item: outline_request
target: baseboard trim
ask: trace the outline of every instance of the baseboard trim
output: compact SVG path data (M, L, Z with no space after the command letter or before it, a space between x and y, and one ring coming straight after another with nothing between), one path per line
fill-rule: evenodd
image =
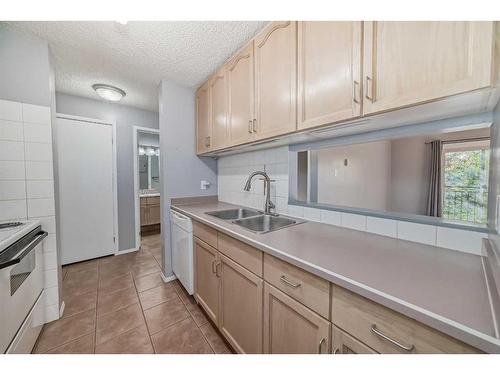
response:
M59 317L60 319L63 315L65 308L65 303L66 302L62 301L59 311Z
M140 247L136 248L132 248L124 250L120 250L115 253L115 256L121 255L133 252L139 251Z
M162 273L164 272L161 272L161 277L164 282L167 283L177 279L178 278L174 275L167 277Z

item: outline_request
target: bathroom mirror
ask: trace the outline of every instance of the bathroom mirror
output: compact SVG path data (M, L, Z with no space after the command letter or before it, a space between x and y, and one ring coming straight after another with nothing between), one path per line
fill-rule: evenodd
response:
M155 147L148 145L139 145L138 159L139 175L139 190L159 190L159 147Z
M486 225L488 216L488 199L490 171L490 123L455 127L437 127L429 129L393 129L385 133L377 132L339 138L328 143L323 141L320 146L314 145L291 147L290 186L290 195L292 203L357 212L387 216L430 218L454 221L477 225Z

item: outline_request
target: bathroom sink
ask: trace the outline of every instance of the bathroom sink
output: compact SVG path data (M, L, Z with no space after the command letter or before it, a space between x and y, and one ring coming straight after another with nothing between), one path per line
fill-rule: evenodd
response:
M265 215L260 215L247 218L240 219L233 221L233 223L246 229L258 233L265 233L277 230L294 225L299 224L305 222L303 221L281 216Z
M246 218L259 215L262 215L262 212L255 210L243 208L233 209L222 210L216 211L206 212L207 215L213 216L223 220L232 220Z

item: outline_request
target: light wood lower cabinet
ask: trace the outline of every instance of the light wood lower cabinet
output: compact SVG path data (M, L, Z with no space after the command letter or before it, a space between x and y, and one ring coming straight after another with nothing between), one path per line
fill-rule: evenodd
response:
M332 354L377 354L377 352L370 348L366 345L361 342L340 329L332 324Z
M140 226L156 225L161 223L160 202L160 196L154 197L140 197Z
M251 353L255 354L262 353L262 318L263 280L225 256L220 254L220 307L219 328L225 337L237 352L242 353Z
M194 240L194 260L195 282L195 288L194 296L196 300L203 308L211 320L216 324L218 323L219 311L219 293L220 289L219 284L219 279L217 275L217 271L218 254L217 250L195 237Z
M266 283L264 285L264 352L268 354L282 353L283 354L299 354L330 353L330 322L326 320L277 289Z

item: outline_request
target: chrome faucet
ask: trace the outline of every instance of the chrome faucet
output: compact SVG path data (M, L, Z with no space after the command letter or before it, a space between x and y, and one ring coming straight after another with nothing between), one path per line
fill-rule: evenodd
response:
M273 215L275 214L271 213L271 209L274 209L275 207L274 203L270 201L270 190L271 180L266 172L262 171L254 171L248 178L245 185L244 190L246 191L250 191L252 178L257 175L261 175L264 179L266 187L266 198L264 210L265 214L269 214Z

